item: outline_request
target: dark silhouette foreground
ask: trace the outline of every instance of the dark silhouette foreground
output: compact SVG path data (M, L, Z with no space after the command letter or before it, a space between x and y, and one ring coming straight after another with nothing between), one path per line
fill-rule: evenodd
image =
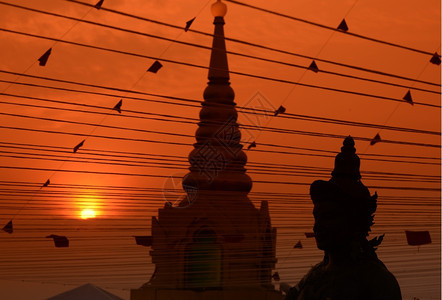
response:
M287 293L286 300L398 300L402 299L399 285L393 275L378 258L375 252L377 247L382 241L383 236L368 241L367 237L373 222L376 207L377 193L372 196L360 180L361 176L359 172L360 161L355 149L353 140L350 136L345 139L341 152L336 157L334 170L329 181L316 180L310 187L310 193L314 206L313 212L315 220L314 230L317 247L324 251L324 259L310 270L298 284Z

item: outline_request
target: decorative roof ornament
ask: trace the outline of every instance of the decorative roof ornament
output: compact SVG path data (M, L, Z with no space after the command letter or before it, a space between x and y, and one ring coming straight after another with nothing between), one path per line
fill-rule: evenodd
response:
M341 153L337 154L335 161L335 167L332 173L332 177L344 177L359 180L361 177L359 170L360 166L360 159L356 154L355 143L352 137L349 135L344 141L341 149Z
M226 15L227 11L227 5L220 0L216 0L218 1L213 4L212 3L211 10L214 17L223 17Z

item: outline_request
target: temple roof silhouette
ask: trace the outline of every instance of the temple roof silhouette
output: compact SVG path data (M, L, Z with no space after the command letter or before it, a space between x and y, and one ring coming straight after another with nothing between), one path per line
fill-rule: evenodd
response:
M88 283L57 295L46 299L47 300L122 300L124 299L112 294L105 290L92 284Z

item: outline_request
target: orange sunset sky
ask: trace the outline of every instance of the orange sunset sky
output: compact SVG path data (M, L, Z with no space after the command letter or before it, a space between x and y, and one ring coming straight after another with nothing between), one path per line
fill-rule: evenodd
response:
M132 235L150 235L150 220L167 201L174 203L184 192L164 190L180 187L180 179L188 170L187 154L192 150L202 94L206 85L213 26L209 0L172 1L168 0L105 0L101 10L80 3L96 5L96 0L0 0L0 225L14 221L14 234L0 233L0 289L9 300L42 299L89 281L129 300L129 288L137 288L149 279L153 271L147 248L136 246ZM386 233L385 240L378 251L379 256L398 279L404 299L440 299L440 136L441 126L440 65L429 63L433 53L441 51L441 1L388 0L290 1L239 1L278 13L274 14L228 1L225 30L231 85L235 91L244 147L255 141L258 146L247 151L249 176L255 181L250 196L251 201L269 200L273 226L278 227L277 250L277 269L283 282L294 285L321 256L313 241L305 239L304 232L311 231L313 220L308 192L310 184L317 179L328 180L344 136L353 135L361 162L362 180L371 192L380 194L372 236ZM433 243L419 248L407 245L404 230L429 230ZM345 18L350 33L394 44L389 45L282 16L293 17L334 28ZM70 237L70 248L54 248L52 241L44 237L52 233ZM157 58L164 65L157 73L145 72ZM51 54L45 66L39 66L38 60L51 47ZM287 112L275 117L272 112L283 104ZM314 58L320 72L306 70ZM414 106L402 99L410 89ZM184 32L185 23L195 17L190 31ZM120 113L112 109L121 98L123 102ZM370 140L380 134L382 141L370 146ZM304 249L292 249L297 240L302 240ZM75 153L71 150L84 139L84 145ZM253 114L254 109L268 112ZM51 184L41 188L49 178Z

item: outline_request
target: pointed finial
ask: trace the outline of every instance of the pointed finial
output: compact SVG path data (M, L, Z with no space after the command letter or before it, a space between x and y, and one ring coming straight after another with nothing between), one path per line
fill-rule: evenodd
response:
M332 173L332 177L337 178L337 177L350 178L358 180L362 177L361 176L359 171L360 163L360 159L356 154L355 143L352 137L348 135L345 139L341 148L341 152L336 155L335 161L335 165L334 169Z
M222 2L220 1L222 0L216 0L218 1L213 4L212 3L211 10L214 17L223 17L226 15L227 11L227 5Z

